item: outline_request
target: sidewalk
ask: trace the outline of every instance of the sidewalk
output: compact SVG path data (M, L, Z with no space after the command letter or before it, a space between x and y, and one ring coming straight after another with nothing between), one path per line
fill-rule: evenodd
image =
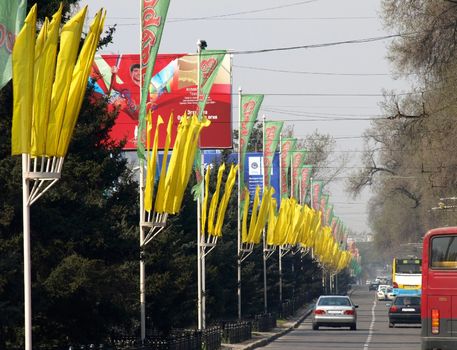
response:
M233 344L222 344L221 349L230 350L248 350L253 349L264 346L294 329L298 327L300 323L310 315L314 306L314 302L301 308L297 310L295 314L284 320L278 320L277 327L273 329L269 332L252 332L252 338L241 343Z

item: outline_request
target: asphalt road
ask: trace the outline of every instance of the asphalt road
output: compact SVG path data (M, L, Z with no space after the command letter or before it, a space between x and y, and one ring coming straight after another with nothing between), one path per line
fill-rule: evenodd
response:
M356 331L352 331L347 328L329 328L323 327L316 331L313 331L311 325L311 317L309 317L295 330L279 338L265 347L267 349L296 349L313 350L336 349L371 350L387 349L410 350L420 350L420 325L396 325L395 328L388 328L388 318L387 314L388 310L386 306L387 301L376 301L374 290L369 292L365 286L360 286L352 293L351 297L355 304L360 305L357 312L358 318Z

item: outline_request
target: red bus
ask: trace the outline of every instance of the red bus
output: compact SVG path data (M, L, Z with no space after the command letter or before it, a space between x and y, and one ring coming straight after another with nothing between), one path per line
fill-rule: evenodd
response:
M430 230L424 237L423 245L422 276L421 313L422 329L421 335L422 341L422 350L441 349L457 349L457 227L447 227Z

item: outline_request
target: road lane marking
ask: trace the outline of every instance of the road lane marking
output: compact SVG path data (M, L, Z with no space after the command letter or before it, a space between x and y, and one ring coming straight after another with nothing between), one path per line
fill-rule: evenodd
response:
M368 335L365 343L364 346L363 350L368 350L372 338L374 326L375 324L375 313L376 303L377 301L375 297L374 302L371 311L372 319L370 324L369 329Z

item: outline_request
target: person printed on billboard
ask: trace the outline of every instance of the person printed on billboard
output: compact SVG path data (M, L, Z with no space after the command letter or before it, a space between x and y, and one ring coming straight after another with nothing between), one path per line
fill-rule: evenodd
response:
M111 69L112 74L111 78L110 89L115 90L119 94L114 101L115 106L120 108L124 112L130 116L134 120L138 120L140 101L137 100L139 96L137 92L131 91L132 85L127 83L119 83L116 78L119 70L118 66L112 66ZM140 64L136 63L131 65L129 70L130 74L131 81L140 89L141 80L140 82L141 75ZM111 91L109 91L108 94L109 96Z

